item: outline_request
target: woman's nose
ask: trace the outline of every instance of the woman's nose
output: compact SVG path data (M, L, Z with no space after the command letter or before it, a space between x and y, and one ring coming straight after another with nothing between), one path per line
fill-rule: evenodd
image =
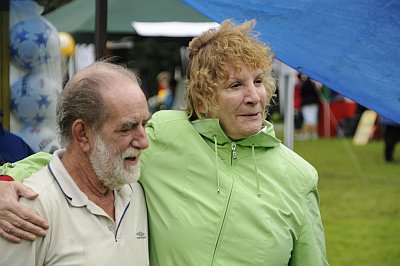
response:
M259 102L260 100L260 96L259 96L257 87L252 83L248 86L248 87L246 91L245 102L247 104L255 104Z

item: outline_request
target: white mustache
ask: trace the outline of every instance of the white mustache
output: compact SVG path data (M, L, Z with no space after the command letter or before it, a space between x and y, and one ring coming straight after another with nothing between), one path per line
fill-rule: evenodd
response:
M123 158L132 157L136 157L140 156L141 152L142 151L137 149L131 148L127 149L127 150L123 152L122 156Z

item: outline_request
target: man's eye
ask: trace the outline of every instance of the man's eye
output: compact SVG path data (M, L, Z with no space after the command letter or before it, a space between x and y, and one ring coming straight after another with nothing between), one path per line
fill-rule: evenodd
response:
M128 127L121 128L120 132L124 133L128 133L133 130L133 129L137 127L138 124L133 124Z
M130 133L131 130L129 129L122 129L118 131L123 134L127 134Z

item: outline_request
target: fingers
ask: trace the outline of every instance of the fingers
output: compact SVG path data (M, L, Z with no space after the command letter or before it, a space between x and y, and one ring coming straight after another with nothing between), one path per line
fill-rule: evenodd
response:
M2 229L5 228L3 227L7 228L6 225L3 225L1 222L0 225L0 236L6 240L13 243L20 243L21 239L18 237L11 234L9 233L13 233L13 230L11 229L7 229L8 231L8 232Z
M46 232L45 231L48 227L48 222L33 212L26 206L18 202L18 194L25 195L31 198L35 198L37 195L31 190L19 182L0 182L0 236L11 242L19 243L20 239L32 240L35 239L35 235L45 236Z
M38 227L40 227L44 229L48 229L48 225L47 221L31 211L30 209L23 205L16 202L14 202L9 204L10 209L8 210L17 215L17 219L11 222L17 227L31 232L38 235L44 235L44 230L39 230ZM39 195L31 189L20 182L13 182L13 187L16 193L21 196L33 200Z
M18 243L23 239L29 240L33 240L37 237L36 236L30 233L23 231L20 229L14 226L6 221L2 220L1 222L0 220L0 236L12 243Z
M36 227L35 229L31 228L27 231L27 222L18 220L18 224L16 225L10 223L4 220L0 220L0 235L7 240L15 243L19 243L21 239L31 240L35 240L36 239L36 235L29 232L36 231L38 232L37 235L45 236L45 231L39 227L35 226Z
M21 229L32 233L36 235L44 236L47 232L45 230L49 228L48 222L44 219L30 210L30 209L25 206L19 203L18 210L16 211L16 215L12 222L13 225Z
M0 236L7 240L15 243L19 243L20 239L33 240L36 238L36 235L45 236L46 232L44 228L48 228L47 222L35 214L32 213L26 216L30 221L24 219L14 213L10 211L6 211L0 215L5 219L0 219ZM43 224L43 228L31 222L32 220L36 223Z
M17 182L12 182L14 187L15 192L20 196L30 199L33 199L37 197L38 195L39 194L35 192L30 188L24 185L23 183L16 181Z

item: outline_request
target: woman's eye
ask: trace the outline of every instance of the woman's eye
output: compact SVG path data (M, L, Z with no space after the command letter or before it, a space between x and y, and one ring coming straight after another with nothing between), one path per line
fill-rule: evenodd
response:
M257 79L257 81L256 79L254 83L257 84L262 84L263 82L263 80L261 79Z
M233 88L237 88L241 86L241 84L239 83L234 83L229 87Z

